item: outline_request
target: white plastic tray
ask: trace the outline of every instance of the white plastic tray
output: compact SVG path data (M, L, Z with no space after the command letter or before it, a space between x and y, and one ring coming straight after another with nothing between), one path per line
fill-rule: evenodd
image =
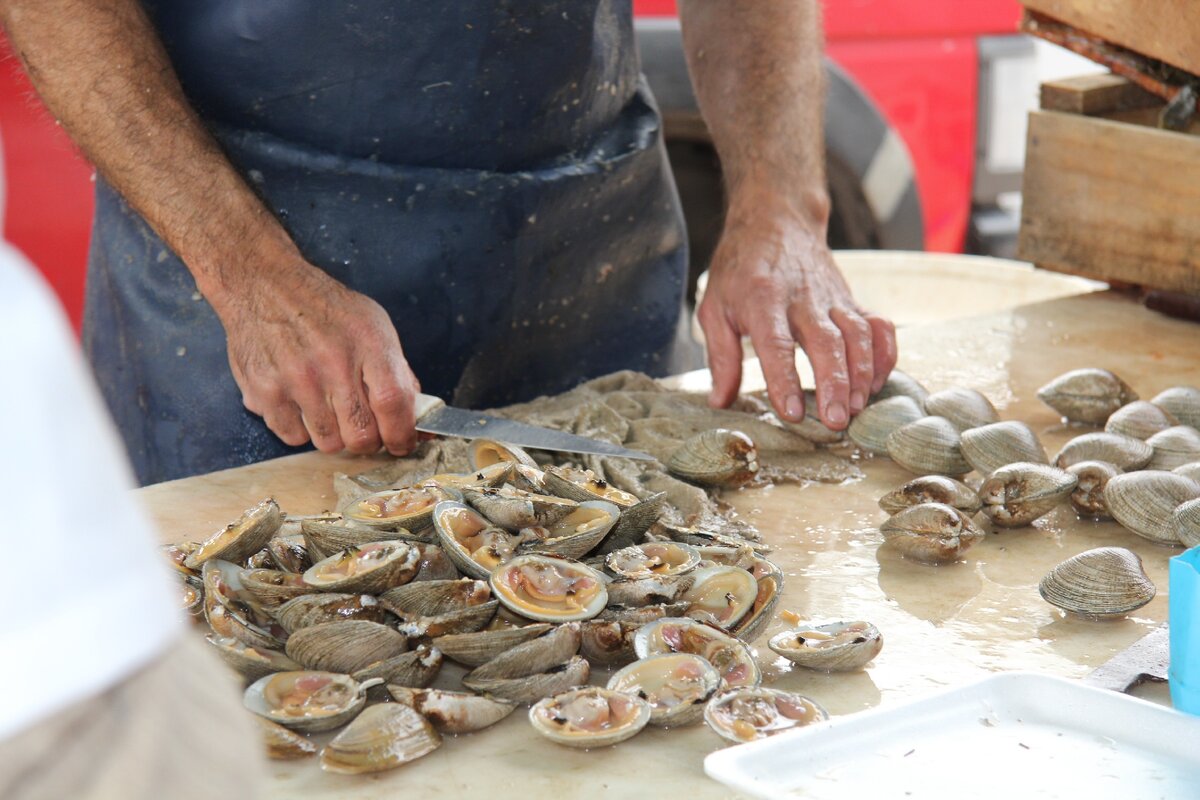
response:
M706 774L747 795L759 798L955 798L1126 800L1200 798L1200 719L1149 702L1062 679L1027 673L1005 673L904 704L878 708L713 753L705 759Z

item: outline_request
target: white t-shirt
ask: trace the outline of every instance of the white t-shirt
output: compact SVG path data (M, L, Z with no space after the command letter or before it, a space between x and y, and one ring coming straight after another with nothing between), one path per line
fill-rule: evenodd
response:
M5 689L0 708L0 740L81 699L101 692L146 664L180 634L182 620L168 567L157 552L153 530L131 489L135 483L123 449L59 304L38 273L10 246L0 241L0 560L0 684Z

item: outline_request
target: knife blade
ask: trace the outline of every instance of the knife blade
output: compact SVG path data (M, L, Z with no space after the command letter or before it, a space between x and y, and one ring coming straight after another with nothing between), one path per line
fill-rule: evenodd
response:
M1146 681L1166 682L1170 657L1169 648L1169 626L1164 623L1112 657L1083 678L1083 682L1092 686L1124 693Z
M418 393L415 401L416 429L422 432L469 439L487 438L527 448L628 458L638 460L654 460L653 456L606 442L559 431L487 415L477 412L448 406L440 398Z

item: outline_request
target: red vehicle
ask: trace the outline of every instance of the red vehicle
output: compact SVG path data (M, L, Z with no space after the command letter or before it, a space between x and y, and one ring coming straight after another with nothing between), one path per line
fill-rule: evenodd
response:
M876 248L1005 253L1016 230L1016 217L997 206L997 197L1019 189L1019 164L1007 163L994 152L998 131L1007 131L993 77L1034 56L1031 42L1016 33L1021 6L1014 0L824 0L829 92L825 127L829 181L833 207L829 238L834 248ZM32 100L33 92L14 58L9 57L0 84L0 189L7 185L7 204L0 204L6 238L25 252L47 275L77 325L81 316L86 252L92 209L91 171L47 113ZM689 223L694 276L705 266L718 233L722 209L720 166L696 106L686 72L674 0L635 0L639 46L644 70L663 110L666 139Z

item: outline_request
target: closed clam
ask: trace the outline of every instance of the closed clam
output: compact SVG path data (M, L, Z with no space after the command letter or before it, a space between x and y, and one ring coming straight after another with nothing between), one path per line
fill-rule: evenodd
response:
M739 567L715 566L696 570L692 575L694 583L681 598L690 604L685 616L729 630L749 612L757 596L758 588L757 582L750 572Z
M957 560L969 548L983 539L985 535L965 514L952 506L939 503L926 503L906 508L891 517L879 527L886 542L906 557L928 563L943 563Z
M846 432L829 428L816 415L817 404L815 392L808 390L804 390L805 416L800 422L791 422L776 418L781 426L816 444L834 444L841 441L845 438Z
M896 430L925 416L923 409L919 403L911 397L900 395L874 402L865 408L851 420L847 432L851 440L860 447L872 453L887 454L887 439Z
M962 457L959 432L951 422L942 417L928 416L901 427L887 437L887 450L890 457L903 467L916 474L939 474L953 476L963 475L971 471L972 466Z
M764 687L736 689L722 692L712 699L705 708L704 717L711 730L728 741L742 743L765 738L792 729L828 719L828 713L814 701L802 695Z
M1110 463L1101 461L1085 461L1070 465L1066 470L1077 477L1078 484L1069 497L1070 503L1079 515L1101 519L1111 519L1104 496L1105 487L1110 479L1122 473L1120 469Z
M701 432L687 439L671 456L666 465L670 473L687 481L705 486L732 488L744 485L756 477L759 469L757 450L753 441L745 433L718 428Z
M471 440L469 444L471 466L475 471L500 463L520 464L529 467L537 467L537 462L518 446L484 438Z
M1139 536L1161 544L1175 545L1179 542L1171 514L1179 505L1200 496L1200 483L1178 474L1156 470L1147 470L1114 476L1108 481L1104 494L1109 513L1118 523Z
M952 506L969 515L979 512L981 504L975 490L960 481L945 476L932 475L915 478L883 496L879 501L880 507L889 514L895 514L904 508L929 502L944 503Z
M252 683L244 692L243 704L250 711L293 730L308 732L324 731L343 725L361 711L366 702L366 690L383 682L379 680L361 683L344 674L319 671L289 671L270 674Z
M443 654L435 647L422 644L413 649L370 664L352 673L352 677L361 682L377 678L384 680L390 686L403 686L421 688L429 686L437 676L444 660Z
M439 732L458 735L484 729L504 719L516 709L517 704L511 702L470 693L424 688L414 688L389 684L388 691L397 702L410 706L432 723Z
M350 620L363 620L381 623L394 622L395 618L383 607L373 595L363 594L321 593L300 596L285 603L276 610L276 620L289 635L303 628L326 623Z
M872 404L897 396L907 396L922 405L929 392L922 384L901 370L892 369L880 391L871 396Z
M1064 610L1094 619L1120 617L1148 603L1155 595L1155 587L1143 570L1141 559L1129 549L1115 547L1102 547L1086 551L1064 561L1052 569L1039 584L1039 592L1046 601Z
M293 598L307 594L313 591L303 580L302 576L277 570L267 569L242 570L241 581L246 590L255 597L265 610L272 611Z
M1112 464L1123 471L1128 472L1142 469L1147 465L1154 454L1154 448L1145 442L1132 437L1105 432L1094 432L1081 435L1069 440L1055 456L1054 464L1061 468L1066 468L1073 464L1085 461L1104 461Z
M961 434L960 446L963 457L976 471L985 476L1006 465L1018 462L1048 463L1048 457L1044 448L1031 428L1021 421L1001 421L965 430Z
M1050 511L1069 496L1079 483L1077 477L1064 470L1044 464L1018 462L995 470L984 482L978 491L982 504L982 512L996 525L1003 527L1019 527L1027 525Z
M379 596L380 604L402 619L397 629L403 634L412 638L441 636L447 634L466 633L480 630L490 622L499 604L492 599L489 585L481 580L464 578L459 580L443 580L412 583L390 589Z
M1200 389L1190 386L1175 386L1161 392L1152 399L1153 403L1178 419L1179 423L1200 429Z
M1070 371L1057 377L1038 390L1037 395L1045 403L1069 421L1101 425L1118 408L1138 399L1137 394L1121 379L1110 371L1098 368L1084 368Z
M667 653L688 653L703 657L720 672L723 687L758 686L762 679L761 672L748 646L730 635L699 621L686 618L663 618L644 625L634 636L635 651L640 658Z
M264 746L268 758L274 760L291 760L307 757L316 753L318 748L311 740L261 716L254 716L259 728L260 740Z
M703 715L704 704L720 689L721 675L704 657L687 653L667 653L638 660L616 672L608 682L607 689L636 696L649 703L651 713L649 723L659 727L677 727L699 722Z
M615 574L626 579L636 579L655 576L684 574L695 568L700 563L700 553L693 547L684 543L672 542L651 542L620 549L608 554L605 558L606 567Z
M312 565L313 560L308 552L303 536L274 536L267 542L266 549L274 566L281 571L297 574L301 574Z
M1195 461L1173 468L1171 471L1176 474L1181 475L1195 481L1200 482L1200 461Z
M608 746L624 741L642 730L650 720L651 712L649 704L643 699L602 688L588 686L542 699L530 709L529 717L534 730L557 744L578 748L591 748Z
M1105 424L1105 431L1144 440L1161 431L1179 424L1179 420L1174 415L1149 401L1137 400L1123 406L1111 414Z
M270 497L245 512L236 520L210 537L186 557L183 562L186 567L193 570L200 569L205 562L214 559L232 562L241 562L262 549L280 528L283 522L283 515L277 503Z
M534 623L525 626L483 630L466 633L447 634L433 639L433 643L446 655L456 661L467 666L479 666L517 645L535 638L549 631L552 626L547 623Z
M324 747L321 753L321 766L324 771L342 774L361 774L378 772L394 768L428 754L441 745L441 737L427 720L410 706L398 703L385 703L368 707L349 725Z
M1146 443L1153 448L1154 454L1147 465L1147 469L1160 470L1170 470L1188 463L1200 461L1200 431L1187 425L1178 425L1158 432L1147 439Z
M360 620L350 620L316 625L300 629L288 638L285 651L290 658L310 669L349 674L407 650L407 639L395 630L375 622Z
M605 578L597 571L579 562L539 555L527 555L517 557L495 569L489 579L493 594L510 611L530 619L552 622L563 622L586 619L596 616L609 601Z
M520 533L530 537L516 547L518 553L544 553L567 558L581 558L597 547L613 528L620 516L620 510L616 505L606 501L593 500L583 502L560 520L547 527L521 529Z
M950 421L960 432L998 422L999 416L995 408L987 397L975 390L961 387L952 387L932 394L925 397L924 408L927 414L942 417Z
M420 563L421 553L416 547L402 541L383 541L350 547L316 563L302 574L304 582L317 591L376 594L409 581L416 575Z
M343 517L350 522L383 529L416 531L429 526L434 509L439 502L456 499L456 495L442 486L433 483L419 486L405 487L373 493L352 502L342 509Z
M880 632L873 624L863 621L838 621L801 627L779 633L771 638L768 644L770 649L800 666L818 671L833 672L854 671L862 668L880 652L883 642Z
M520 490L510 486L463 489L463 495L466 502L494 524L511 531L517 531L523 528L552 525L576 509L578 505L575 501L550 495L541 495Z
M433 518L439 544L445 553L459 570L470 577L487 579L494 568L512 558L518 541L515 535L493 524L476 510L458 502L446 501L436 507Z
M1172 513L1172 520L1176 538L1186 547L1190 548L1200 545L1200 498L1186 501L1178 506Z
M581 626L577 623L568 623L559 626L546 635L516 646L468 673L463 679L463 684L472 690L518 703L530 703L587 682L591 668L586 660L576 654L581 644Z

